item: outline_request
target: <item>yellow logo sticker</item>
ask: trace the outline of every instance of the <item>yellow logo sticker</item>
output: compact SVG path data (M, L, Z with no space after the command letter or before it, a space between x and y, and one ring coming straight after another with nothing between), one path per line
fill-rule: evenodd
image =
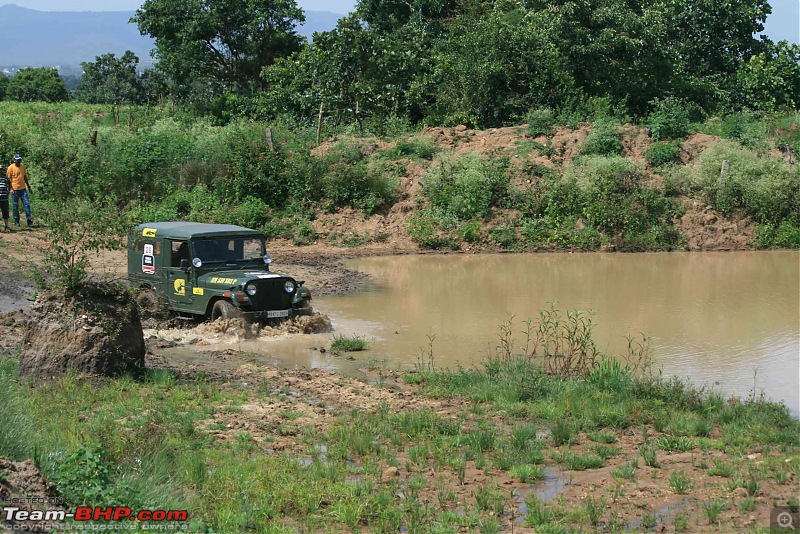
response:
M157 229L149 228L144 228L142 232L142 236L147 237L155 237L157 232Z
M185 279L176 279L174 282L174 290L175 294L180 296L184 296L186 292L185 283Z
M235 278L212 277L210 280L210 283L219 284L231 285L236 283L237 279Z
M193 287L193 294L196 295L203 295L204 293L204 289L195 287L194 289Z

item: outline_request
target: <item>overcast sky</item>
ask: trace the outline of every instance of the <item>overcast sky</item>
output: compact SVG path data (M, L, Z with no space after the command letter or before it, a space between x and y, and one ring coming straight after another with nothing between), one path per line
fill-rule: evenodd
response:
M11 2L0 1L4 3L14 3L23 7L44 11L99 11L134 10L141 5L142 0L15 0ZM800 0L771 0L770 4L773 9L773 14L767 19L766 32L773 41L777 41L785 39L795 43L800 43ZM306 10L329 11L340 13L349 13L355 6L357 0L297 0L299 6Z

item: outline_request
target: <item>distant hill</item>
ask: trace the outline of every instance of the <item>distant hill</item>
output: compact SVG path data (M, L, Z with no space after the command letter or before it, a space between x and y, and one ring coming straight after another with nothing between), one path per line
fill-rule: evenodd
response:
M93 61L97 55L109 52L119 55L130 49L139 57L142 64L151 63L150 51L154 46L153 40L140 35L137 26L128 22L133 15L133 11L78 12L49 12L32 10L12 4L0 6L0 18L3 22L3 30L0 34L0 67L9 66L23 67L28 66L75 66L85 61ZM298 32L310 39L314 32L326 31L334 28L337 22L343 15L325 11L307 11L305 24L298 28Z

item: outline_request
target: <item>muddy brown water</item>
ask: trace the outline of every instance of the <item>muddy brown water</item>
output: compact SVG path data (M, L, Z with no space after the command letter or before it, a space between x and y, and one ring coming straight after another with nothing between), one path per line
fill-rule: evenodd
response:
M625 335L643 332L651 337L653 360L665 374L688 378L695 384L712 386L726 394L748 397L754 388L774 400L784 401L797 416L800 394L800 254L796 251L763 251L755 252L634 254L527 254L404 256L364 258L347 262L347 266L372 276L368 291L341 296L318 297L314 306L330 316L338 334L363 336L371 343L368 352L334 356L314 350L329 345L334 334L303 336L249 343L247 349L265 353L290 364L346 370L379 363L391 368L413 368L423 356L427 361L433 336L433 363L440 367L479 365L484 358L495 353L499 344L499 326L514 313L515 350L521 353L525 346L524 321L556 302L559 309L595 310L595 337L599 350L614 355L626 350Z

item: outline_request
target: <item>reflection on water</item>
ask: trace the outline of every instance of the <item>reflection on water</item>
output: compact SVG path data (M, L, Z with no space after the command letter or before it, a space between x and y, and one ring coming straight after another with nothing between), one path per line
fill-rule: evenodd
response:
M768 252L635 254L533 254L412 256L369 258L349 262L349 266L374 276L375 290L357 294L316 299L315 306L331 316L339 332L365 332L372 341L370 354L386 356L392 367L412 367L427 350L429 336L436 336L432 347L437 366L472 365L493 352L498 344L498 326L515 313L518 351L524 349L523 321L555 302L560 309L595 309L596 341L600 350L615 354L626 349L625 335L643 332L652 338L654 357L665 373L691 378L695 383L715 385L726 393L747 396L753 388L764 389L770 398L785 401L798 414L798 378L800 339L800 253L788 251Z

